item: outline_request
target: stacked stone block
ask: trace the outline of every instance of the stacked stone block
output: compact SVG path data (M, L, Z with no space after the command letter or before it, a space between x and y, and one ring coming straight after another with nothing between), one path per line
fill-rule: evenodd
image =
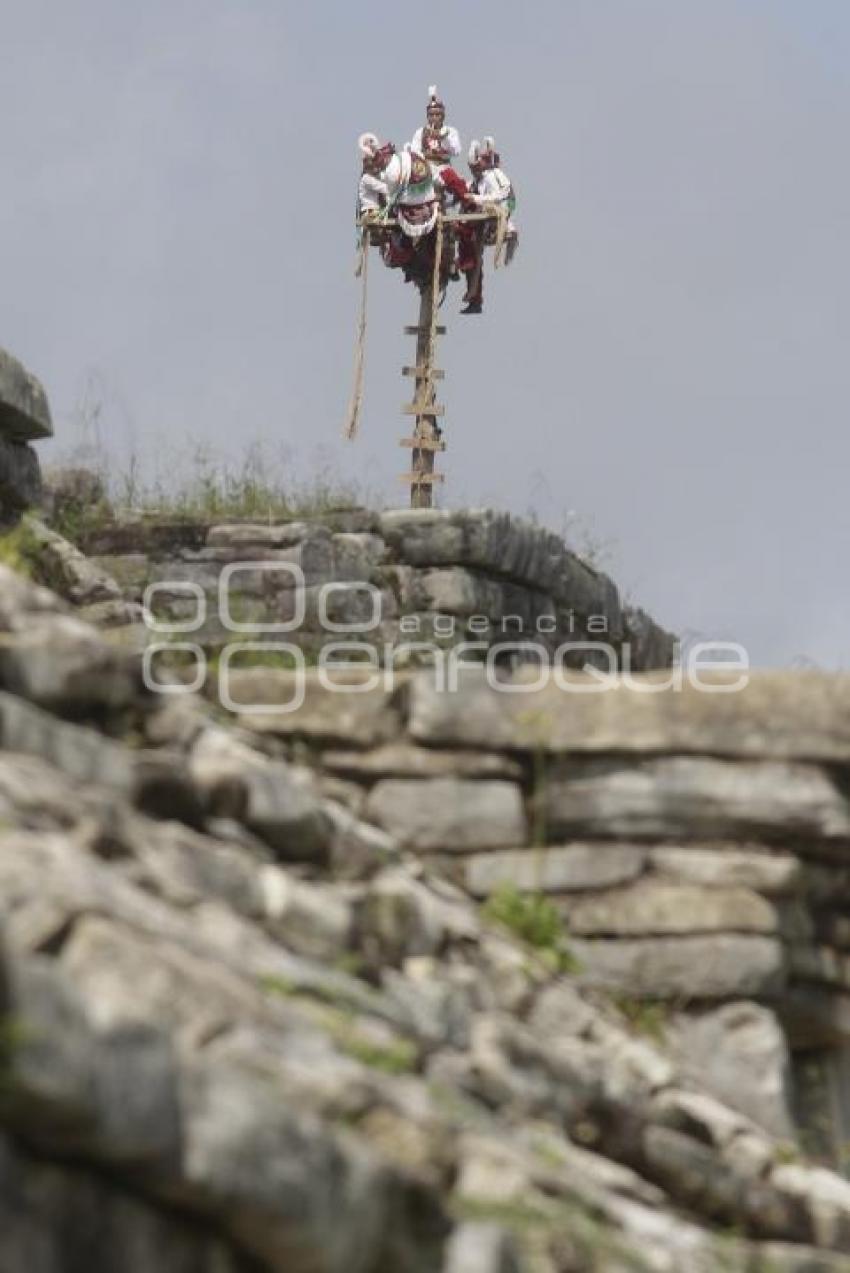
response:
M87 534L80 546L99 568L118 582L128 603L140 604L149 585L156 584L156 613L165 622L188 622L198 609L190 590L204 593L207 617L194 638L213 650L241 638L224 624L219 594L223 570L228 572L227 594L230 618L242 625L292 624L302 603L304 615L284 637L260 632L255 639L293 641L313 659L328 642L370 642L384 662L409 645L412 658L428 659L416 645L447 650L470 642L469 658L483 659L487 649L501 643L506 662L549 656L565 643L573 647L562 656L567 667L590 662L621 665L628 659L635 670L667 667L673 661L674 639L642 611L624 608L614 581L572 552L558 536L503 513L422 509L373 514L361 511L290 523L213 525L148 521L109 525ZM611 655L587 646L604 643ZM516 647L532 645L538 655Z
M235 721L195 694L156 694L143 686L138 662L50 593L0 567L0 1269L53 1273L166 1270L181 1273L602 1273L705 1270L848 1273L850 1183L823 1163L842 1165L836 1144L809 1144L813 1132L841 1130L808 1067L841 1032L841 980L814 982L792 952L830 951L840 975L846 863L847 678L802 674L761 677L739 694L650 693L620 681L597 697L529 690L527 677L493 687L472 671L454 695L437 694L429 672L371 684L349 671L357 693L332 693L311 673L298 712L257 713L256 703L285 707L295 676L269 667L242 672L231 687L249 704ZM477 902L505 886L550 898L572 924L570 961ZM818 993L833 1006L818 1035L789 1027L799 995L815 1020ZM806 1042L806 1063L789 1075L788 1039ZM688 994L663 980L677 963L688 965ZM609 975L618 947L632 951Z
M52 436L53 430L48 401L42 385L12 356L0 349L0 523L12 521L23 509L37 504L41 493L41 480L39 462L30 442Z

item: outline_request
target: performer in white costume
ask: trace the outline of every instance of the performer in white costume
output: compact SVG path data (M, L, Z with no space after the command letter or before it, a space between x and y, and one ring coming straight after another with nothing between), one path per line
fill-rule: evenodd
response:
M358 212L361 219L370 220L377 220L382 209L386 207L388 200L387 184L375 173L377 162L374 155L380 145L376 134L366 133L361 136L358 142L358 147L362 160L362 171L358 192Z
M512 183L499 164L501 158L495 150L495 143L493 137L486 137L482 146L476 139L471 143L469 153L469 165L473 175L469 200L479 207L489 204L504 206L508 213L507 233L516 235L516 227L510 216L514 211L516 203Z
M428 91L428 103L426 109L426 124L415 131L411 144L413 150L424 157L431 165L433 173L436 177L442 168L452 163L453 159L461 154L461 143L458 130L445 123L445 105L438 97L436 86L431 85Z
M425 237L435 226L438 208L437 195L430 165L417 152L406 149L398 153L392 143L380 144L375 134L365 133L359 139L360 152L369 162L371 174L377 177L385 188L387 209L390 214L396 216L401 229L408 238L416 240Z
M485 211L489 207L503 210L506 220L500 225L497 219L483 223L475 232L472 251L465 253L462 267L467 279L464 314L477 314L482 312L483 300L483 250L486 244L497 243L498 250L499 233L503 234L506 247L505 260L510 264L519 240L511 215L516 204L512 184L500 166L493 137L486 137L483 144L474 139L470 146L468 160L472 176L471 188L466 202Z
M374 215L377 225L391 217L397 224L381 234L382 253L385 264L392 268L402 268L407 281L417 280L421 282L431 274L427 254L418 251L436 225L439 209L438 197L430 166L420 155L406 148L399 153L391 142L381 144L375 135L367 133L361 136L358 143L361 153L368 161L372 175L376 176L385 189L386 206Z

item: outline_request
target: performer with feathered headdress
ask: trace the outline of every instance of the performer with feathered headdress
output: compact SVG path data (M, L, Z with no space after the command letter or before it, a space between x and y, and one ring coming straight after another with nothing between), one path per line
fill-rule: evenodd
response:
M415 131L411 144L412 149L423 156L431 164L435 177L441 168L451 164L453 159L461 154L461 142L458 130L445 123L445 106L438 96L436 85L431 85L428 90L428 100L426 108L426 123Z
M362 220L377 220L382 210L386 207L388 199L387 185L379 176L382 160L379 138L373 133L363 133L358 140L358 148L362 161L362 171L358 191L358 214Z
M473 139L469 149L468 160L472 176L471 189L464 203L485 212L492 211L494 219L477 228L471 240L464 241L459 268L466 274L467 290L463 299L466 306L461 312L465 314L477 314L482 312L483 300L483 251L486 244L496 245L496 261L498 265L502 243L505 248L505 263L510 264L518 243L518 236L512 217L515 206L514 191L510 180L500 166L500 160L493 137L485 137L483 143Z

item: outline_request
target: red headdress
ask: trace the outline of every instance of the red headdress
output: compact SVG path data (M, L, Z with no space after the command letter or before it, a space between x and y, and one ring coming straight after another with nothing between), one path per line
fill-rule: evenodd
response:
M358 139L358 148L364 160L370 160L378 164L381 168L385 167L395 152L395 147L392 142L380 143L378 137L373 133L363 133Z

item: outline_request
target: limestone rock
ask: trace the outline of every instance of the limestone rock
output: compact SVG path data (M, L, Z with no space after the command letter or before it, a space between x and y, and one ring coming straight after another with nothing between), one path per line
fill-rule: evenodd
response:
M505 612L503 591L498 581L482 578L472 572L455 567L442 569L434 568L418 572L416 584L416 592L410 600L415 609L432 610L459 616L483 615L493 618Z
M522 689L505 717L499 689L480 699L492 733L481 747L478 690L441 736L412 737L406 684L371 709L298 738L246 731L197 698L153 702L130 675L126 698L44 696L42 707L5 688L0 702L0 1270L111 1273L459 1273L648 1268L659 1272L847 1271L850 1213L847 1181L802 1153L826 1106L821 1079L838 1094L850 1024L846 776L837 757L845 726L823 696L811 718L783 682L780 749L797 739L824 756L771 756L758 701L749 727L737 706L689 731L677 708L616 708L650 750L631 752L587 716L588 742L539 716ZM138 528L125 542L199 572L312 544L338 574L386 569L374 523L356 519L272 545L206 542L207 527ZM496 579L507 600L523 562L556 593L567 586L558 545L493 518L432 520L462 558L432 568L474 574L487 553L506 553ZM40 630L67 638L69 611L53 594L0 570L0 626L7 651ZM499 924L452 880L468 881L480 895L505 885L531 893ZM842 1104L835 1100L818 1152L840 1164ZM794 1063L794 1113L788 1107L788 1039L814 1056ZM576 569L575 593L587 584L615 608L604 577ZM333 740L334 772L321 772L324 742ZM398 540L388 545L397 569L408 569ZM500 685L528 685L528 669Z
M48 762L69 779L88 784L97 780L107 787L128 793L133 789L133 758L127 748L89 727L59 720L15 695L0 691L0 740L5 750L24 753ZM67 807L74 807L72 798Z
M704 889L694 886L647 878L626 887L620 887L590 896L582 896L564 903L571 933L577 936L596 936L615 935L624 937L715 932L775 934L779 925L777 912L769 902L753 891L741 888Z
M39 572L41 578L75 606L90 606L96 602L121 601L121 591L117 583L103 570L94 564L74 545L36 519L30 518L27 522L28 529L39 549Z
M514 1241L509 1233L494 1223L480 1222L471 1222L457 1226L451 1238L444 1267L444 1273L521 1273L521 1266Z
M329 960L341 957L350 945L353 923L352 909L339 894L334 894L291 879L286 873L276 866L268 865L261 869L259 879L263 903L263 914L266 928L273 933L279 932L290 948L309 957Z
M8 1011L15 1023L14 1039L4 1080L3 1103L7 1118L44 1148L87 1149L96 1156L131 1163L160 1162L176 1151L179 1141L176 1069L168 1038L152 1028L139 1027L97 1034L92 1031L72 991L45 959L15 964Z
M630 667L635 671L645 672L672 667L677 641L673 635L654 622L642 608L627 607L623 613L624 638L629 650Z
M638 845L576 843L571 845L494 851L471 855L463 859L460 867L465 885L474 896L486 897L500 887L512 886L522 891L556 893L601 889L625 883L638 877L643 871L647 858L646 848Z
M446 778L425 780L387 779L378 782L370 793L367 804L367 816L394 836L402 846L418 850L461 852L486 847L495 848L523 843L528 837L520 790L515 784L497 780L470 780Z
M804 1201L811 1216L815 1239L827 1246L846 1251L850 1245L850 1183L833 1173L814 1166L792 1163L784 1163L774 1168L771 1177L772 1183L785 1192Z
M747 996L776 996L785 984L786 968L781 943L774 938L760 935L713 934L709 936L681 937L649 937L641 939L589 940L576 939L571 942L571 949L581 965L581 979L587 984L612 988L630 995L657 998L714 999Z
M316 1119L283 1104L272 1086L249 1077L198 1067L184 1089L184 1156L181 1168L186 1190L216 1209L234 1238L273 1269L296 1265L310 1251L315 1266L331 1273L365 1273L378 1265L382 1248L395 1249L398 1273L423 1273L438 1265L443 1236L448 1226L435 1199L418 1190L418 1214L412 1203L406 1205L404 1184L399 1180L394 1194L392 1176L356 1144L334 1135ZM419 1245L399 1241L406 1222L417 1225Z
M41 383L8 353L0 348L0 436L17 441L26 441L53 436L53 427L47 398Z
M100 709L115 710L140 697L140 673L131 656L110 646L95 629L68 614L53 594L18 576L6 566L0 566L0 686L21 697L64 714L75 715Z
M462 676L457 692L438 691L427 674L414 679L411 688L411 734L426 745L521 749L551 753L700 753L713 756L844 761L850 757L850 675L833 676L819 672L751 672L744 688L728 693L739 674L702 672L703 689L684 678L680 688L664 689L674 673L655 673L628 678L616 675L602 681L565 675L560 685L552 676L541 689L523 688L520 678L513 693L489 686L484 676L471 669Z
M26 443L9 439L0 432L0 523L10 520L13 515L38 504L42 490L40 466L36 452Z
M774 1013L768 1007L745 1001L737 1001L703 1013L677 1013L667 1022L667 1039L688 1076L733 1108L739 1110L773 1135L786 1140L794 1138L790 1110L790 1058L787 1041Z
M322 753L322 765L327 771L363 780L386 777L419 778L455 777L464 778L501 778L521 782L524 776L521 764L506 755L459 750L435 750L413 745L403 739L375 747L367 751L353 750L327 750Z
M578 837L590 833L598 836L704 840L741 838L792 841L809 840L842 843L850 839L850 803L828 772L811 765L776 762L733 762L706 757L675 756L626 762L619 759L574 759L551 775L537 798L551 836Z
M367 532L342 532L333 535L334 573L336 581L349 581L357 583L369 582L384 559L385 547L383 539L378 535Z
M392 690L371 683L377 679L373 673L352 669L328 671L326 681L332 688L328 690L314 669L302 672L259 667L229 673L229 695L235 704L247 704L239 713L239 724L255 732L320 741L352 747L370 747L384 743L394 737L401 725ZM256 704L260 711L251 711Z
M53 1165L36 1156L31 1156L5 1138L0 1138L0 1267L12 1273L63 1273L70 1268L83 1268L93 1273L149 1273L153 1268L162 1273L249 1273L241 1257L216 1235L202 1230L191 1220L166 1211L118 1184L107 1183L104 1173L85 1169L78 1164Z
M450 936L474 939L479 933L478 926L470 919L463 906L441 898L435 891L412 879L403 871L389 870L372 882L359 907L358 924L361 932L360 945L376 964L398 964L410 956L429 956L438 952Z
M804 873L799 859L791 854L767 851L763 848L738 848L731 845L707 847L692 846L684 847L666 846L649 850L649 859L655 871L666 877L697 885L725 888L743 887L768 896L792 895L802 890Z
M107 510L107 493L103 476L93 469L77 466L51 466L45 470L43 508L48 521L71 518L87 513L96 505Z
M315 530L302 520L271 525L266 523L234 523L218 524L211 527L206 536L206 545L212 548L219 548L240 550L246 548L287 548L300 544L312 536L318 535L326 540L328 534L321 529Z
M209 729L202 734L192 749L189 762L191 775L211 814L239 819L281 855L291 860L306 859L311 860L322 859L328 852L331 840L331 825L318 800L304 784L297 782L288 766L281 762L269 760L228 736L223 730Z
M488 510L455 511L434 509L420 510L389 510L381 515L381 533L397 560L413 566L434 568L459 566L516 581L526 587L551 592L560 607L573 609L581 615L619 611L619 602L611 581L578 559L556 535L509 516Z

